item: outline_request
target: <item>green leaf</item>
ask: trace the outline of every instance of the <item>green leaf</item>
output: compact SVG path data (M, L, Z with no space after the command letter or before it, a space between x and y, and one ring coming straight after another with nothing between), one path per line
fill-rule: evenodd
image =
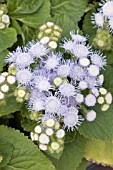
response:
M17 40L17 34L15 29L13 28L7 28L3 30L0 30L0 40L2 43L0 45L0 52L1 52L12 46Z
M104 53L105 56L106 54L107 64L113 64L113 51L111 51L109 52Z
M51 159L57 170L76 170L76 169L82 161L83 156L84 158L84 154L86 139L82 136L80 136L79 133L76 137L74 142L66 144L64 150L64 151L60 159L59 160Z
M89 43L92 44L92 41L93 39L96 35L97 28L94 28L94 26L91 22L91 16L93 12L94 11L89 11L91 12L88 12L85 16L83 23L83 30L84 34L88 35L89 37Z
M7 54L9 53L7 49L6 51L0 52L0 72L3 71L3 67L7 64L5 61Z
M87 167L89 163L86 159L83 158L83 159L79 166L76 170L85 170Z
M13 0L8 0L8 4L9 12L10 17L19 21L20 21L28 26L29 26L33 28L38 28L38 26L39 26L47 21L50 17L50 1L48 0L32 0L34 1L28 0L17 0L11 1Z
M11 98L7 98L6 101L6 105L4 105L2 106L1 104L0 109L0 116L9 115L7 114L14 113L15 111L19 111L21 109L22 105L22 104L17 103L15 97L9 97Z
M25 25L23 25L22 29L24 37L24 43L25 45L28 41L32 40L36 40L37 39L36 34L36 30L29 27Z
M88 1L86 0L60 0L54 1L56 0L51 0L51 12L53 16L58 15L66 14L68 17L76 23L80 20L83 15L87 5Z
M69 143L74 141L75 140L76 132L77 131L69 131L71 132L66 132L65 141L65 143Z
M26 137L21 133L18 131L11 128L6 127L4 126L0 126L0 141L4 141L10 143L14 146L14 148L11 159L10 160L7 165L3 168L1 169L4 170L38 170L55 170L54 166L51 164L49 160L45 157L41 151L40 152L37 146L33 144L33 142Z
M109 142L102 141L98 141L88 140L86 145L85 154L86 159L91 160L99 164L104 164L113 166L113 140L112 142L108 141Z
M12 27L15 28L16 32L17 30L17 34L21 35L21 36L23 40L24 45L25 43L25 36L23 32L22 33L22 28L19 24L15 19L12 19L11 24Z
M35 126L36 128L37 122L29 119L23 118L21 122L21 125L24 130L30 132L34 131Z
M113 67L112 67L108 65L105 69L107 70L103 71L105 81L104 79L104 87L105 87L111 92L112 92L113 95Z
M13 145L9 143L6 143L0 142L0 156L4 157L3 158L2 162L0 164L0 169L8 164L11 158L13 151Z
M63 31L62 32L62 37L69 37L70 33L71 30L75 30L76 33L77 29L77 24L73 23L75 22L73 21L69 18L67 14L60 14L62 15L57 15L54 17L53 18L53 22L61 27Z
M95 120L93 122L89 122L85 120L79 128L78 131L79 129L80 135L81 133L84 137L92 139L103 140L113 140L113 105L105 112L101 111L100 106L99 107L95 106L94 110L97 112L97 116Z

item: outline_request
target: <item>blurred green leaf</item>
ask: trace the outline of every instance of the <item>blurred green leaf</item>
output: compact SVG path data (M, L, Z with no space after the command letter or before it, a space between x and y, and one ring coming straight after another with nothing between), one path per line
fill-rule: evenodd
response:
M113 140L113 106L109 106L111 107L106 111L105 112L101 111L100 106L95 106L94 110L97 112L97 116L95 120L93 122L89 122L85 120L79 128L78 131L79 129L80 135L81 133L84 137L94 140L92 139L103 140Z
M0 164L0 169L8 164L11 158L13 151L13 145L9 143L4 143L0 141L0 156L4 157L3 158L3 159Z
M28 0L17 0L11 1L13 0L8 0L8 5L9 13L10 17L19 21L20 21L26 25L31 27L34 28L38 28L38 26L39 26L47 21L50 17L50 1L48 0L32 0L34 1Z
M96 140L98 141L93 140L95 141L91 140L88 140L86 144L85 155L86 159L91 160L99 164L104 164L108 165L113 166L113 142L107 141L109 142L105 141Z
M13 28L7 28L3 30L0 30L0 42L1 40L0 48L0 52L1 52L12 46L17 40L17 33L15 29Z
M6 57L9 52L7 49L6 51L0 52L0 72L3 71L3 67L7 64L5 61Z
M23 134L16 130L11 128L9 128L5 126L0 126L0 141L4 141L9 143L13 145L14 147L14 149L10 160L5 167L2 168L2 170L37 170L55 170L54 166L51 163L43 154L38 148L37 146L33 144L33 142L23 135Z
M60 0L54 1L56 0L51 0L51 13L53 16L58 15L66 14L68 17L76 23L79 21L84 14L84 12L86 8L88 1L86 0Z

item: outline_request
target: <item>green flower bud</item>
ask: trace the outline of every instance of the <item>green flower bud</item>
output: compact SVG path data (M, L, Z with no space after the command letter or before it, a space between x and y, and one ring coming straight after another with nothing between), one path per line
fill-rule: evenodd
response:
M59 38L61 35L61 33L57 31L55 31L54 30L53 35Z
M0 164L2 162L3 158L3 156L0 156Z
M37 37L39 38L37 39L41 39L44 35L44 33L42 32L40 32Z
M16 101L20 103L22 103L24 101L23 98L19 97L16 97Z
M50 41L54 41L57 42L58 40L58 38L56 37L50 37Z
M52 33L52 29L47 29L43 32L47 35L50 35Z
M5 28L5 24L1 22L0 23L0 29L4 29Z
M44 25L42 25L39 29L40 31L44 31L47 27L45 23Z
M16 75L16 69L14 65L12 64L11 64L8 69L8 73L12 75Z
M92 44L95 49L99 49L103 51L108 51L112 50L113 46L113 38L111 34L110 34L108 30L106 30L98 29L96 35L97 36L93 39L93 43Z

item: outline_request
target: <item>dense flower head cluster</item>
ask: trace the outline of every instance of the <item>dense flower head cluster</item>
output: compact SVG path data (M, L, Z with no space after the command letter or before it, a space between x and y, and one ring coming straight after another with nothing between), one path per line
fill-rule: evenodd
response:
M60 38L61 38L62 29L57 25L56 25L52 22L48 22L44 24L45 25L40 26L38 34L38 36L37 36L40 41L42 44L46 44L49 48L56 49L57 47L57 43L59 39Z
M102 1L100 4L99 2L100 8L99 7L98 12L93 14L92 19L92 23L99 27L99 28L103 28L105 25L108 29L109 28L110 33L113 33L113 0L106 0Z
M96 120L96 112L91 108L97 104L100 104L102 111L106 111L109 107L112 101L112 95L106 89L102 87L104 80L104 76L101 71L106 65L106 57L101 54L97 51L93 52L91 48L87 43L87 37L82 36L77 33L71 32L71 40L64 39L60 47L64 49L64 54L60 52L59 53L54 50L52 50L47 46L43 44L39 41L35 42L29 42L27 46L22 48L18 47L15 52L9 54L7 61L10 65L8 71L14 75L18 83L18 88L15 93L16 97L21 98L22 102L27 96L28 104L28 108L32 115L32 119L37 117L37 121L42 123L37 127L41 129L40 136L37 133L36 128L31 135L33 140L39 141L39 148L42 150L47 150L51 142L48 133L52 132L58 137L61 133L53 132L54 130L50 128L46 134L46 131L48 128L46 123L50 120L59 124L62 128L62 134L64 133L63 129L68 130L72 130L77 129L84 119L90 122ZM58 142L54 141L49 148L51 151L56 150L60 147ZM65 55L68 56L69 59L65 59ZM28 93L25 92L27 88ZM40 114L37 116L38 112ZM106 91L106 93L103 92Z
M65 132L60 126L60 124L54 117L49 115L45 115L41 120L41 124L36 126L34 129L34 132L31 132L31 139L34 141L38 142L38 147L39 145L40 150L45 151L47 151L52 154L57 153L57 154L63 151L64 146L64 142Z

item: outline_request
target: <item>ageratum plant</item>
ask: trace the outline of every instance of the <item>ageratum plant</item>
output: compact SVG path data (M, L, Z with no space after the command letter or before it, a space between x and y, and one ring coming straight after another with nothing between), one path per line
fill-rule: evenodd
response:
M40 150L45 151L55 157L61 156L64 146L66 132L76 131L85 119L89 122L93 122L98 116L94 108L95 105L100 105L100 107L103 112L108 110L112 102L112 96L103 85L104 80L104 76L101 71L106 65L106 57L102 55L98 50L94 52L91 48L87 43L87 37L81 36L81 35L70 32L71 38L70 40L64 38L62 44L60 44L60 48L64 50L63 54L61 51L57 52L54 49L57 47L56 42L52 41L49 42L50 37L45 36L39 41L34 42L34 41L28 43L27 46L21 48L19 47L13 52L9 54L6 61L10 64L9 67L9 74L2 73L1 77L1 100L5 100L4 99L6 93L6 96L10 89L9 85L16 85L16 89L12 95L16 96L17 102L23 102L27 100L27 108L31 113L30 118L35 121L36 126L31 133L31 139L36 142ZM50 22L44 25L46 25L52 30L57 27L57 32L60 33L61 29L57 26ZM40 30L43 28L42 26Z
M112 63L113 65L112 53L112 30L109 23L112 18L108 13L112 13L112 0L101 2L82 0L62 1L36 0L32 2L29 0L24 1L18 0L11 1L11 0L2 0L1 4L8 9L2 15L9 15L9 28L4 28L0 30L0 39L2 36L1 53L2 58L0 61L0 148L0 169L15 170L22 170L26 169L31 170L85 170L88 165L88 161L113 166L113 157L112 153L113 143L113 108L112 104L113 82L112 76L113 72ZM13 40L13 36L7 30L16 30L16 35L15 44L11 45L7 45L9 40ZM7 34L9 38L6 42ZM105 10L109 8L110 10ZM8 49L7 51L2 51Z

